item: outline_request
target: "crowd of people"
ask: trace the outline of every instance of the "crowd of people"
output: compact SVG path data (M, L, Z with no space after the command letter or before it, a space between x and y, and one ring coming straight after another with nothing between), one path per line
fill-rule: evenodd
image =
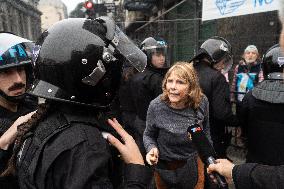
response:
M37 188L41 189L66 188L70 189L107 188L149 188L154 187L158 189L212 189L221 187L215 174L225 177L228 182L233 182L237 189L266 188L284 188L284 164L284 52L284 32L280 37L280 44L273 45L264 55L262 59L255 45L248 44L240 61L235 67L231 88L226 77L233 64L232 46L225 38L217 36L211 37L203 42L195 56L186 62L169 62L167 41L159 37L148 37L137 47L119 28L111 18L101 17L95 19L73 18L58 22L42 33L36 43L7 32L0 32L0 183L0 188L23 189ZM225 131L227 126L240 127L247 140L247 164L235 165L228 160L219 158L226 158L227 139ZM205 162L188 132L189 125L197 125L213 149L216 162ZM118 99L120 116L113 114L112 102ZM236 103L237 115L232 112L232 103ZM280 19L284 22L284 13L280 9ZM39 103L39 98L46 99ZM201 147L204 141L200 140Z

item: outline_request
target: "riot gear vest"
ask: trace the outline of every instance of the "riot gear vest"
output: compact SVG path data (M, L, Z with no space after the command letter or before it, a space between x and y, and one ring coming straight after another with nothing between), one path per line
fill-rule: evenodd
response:
M97 138L94 134L94 129L90 130L90 127L94 127L98 128L98 132L102 131L102 126L100 129L100 124L96 117L72 115L63 113L59 114L58 113L54 113L38 125L35 131L31 132L26 135L27 138L22 146L22 148L17 156L17 170L19 183L22 189L45 188L46 186L45 180L41 178L46 178L49 169L53 162L59 157L61 153L71 149L78 144L87 140L88 140L89 143L98 143L99 140ZM65 136L56 141L56 149L47 149L47 146L63 131ZM65 140L71 137L73 140L68 140L68 144ZM84 133L80 128L84 127ZM40 169L39 166L40 162L44 162L40 165ZM41 157L43 160L39 161ZM76 136L73 136L75 132ZM87 139L86 138L86 133L87 135Z

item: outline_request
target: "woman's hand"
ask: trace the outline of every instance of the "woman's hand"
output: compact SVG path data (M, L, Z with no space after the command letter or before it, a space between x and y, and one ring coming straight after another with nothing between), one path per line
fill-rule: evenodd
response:
M146 160L149 165L156 165L158 163L159 153L158 149L156 148L152 148L146 155Z
M234 165L233 163L226 159L217 159L216 162L218 163L214 164L210 164L207 169L207 171L209 174L213 172L217 172L226 178L226 179L228 183L232 183L232 172Z
M123 139L124 144L122 143L116 138L112 135L110 133L107 137L107 140L114 146L116 147L121 154L122 157L125 163L129 163L136 164L145 165L144 162L143 158L136 143L132 136L127 133L118 122L115 118L113 119L108 119L109 126L110 125L111 125L121 137L122 141Z
M11 126L0 138L0 148L4 150L7 150L9 146L13 143L14 143L15 139L17 135L17 127L22 124L28 121L31 117L36 111L32 111L34 112L30 112L30 113L23 116L20 116Z

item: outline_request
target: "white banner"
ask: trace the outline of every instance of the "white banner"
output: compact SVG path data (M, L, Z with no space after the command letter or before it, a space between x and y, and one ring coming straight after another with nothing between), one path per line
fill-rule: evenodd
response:
M203 0L202 15L202 21L229 17L257 13L270 11L277 10L278 10L278 8L279 0Z

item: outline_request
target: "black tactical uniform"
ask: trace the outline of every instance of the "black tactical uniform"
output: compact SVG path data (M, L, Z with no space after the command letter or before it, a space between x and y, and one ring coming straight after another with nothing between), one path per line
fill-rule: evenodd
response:
M37 43L39 50L35 55L35 73L36 81L29 94L42 97L47 99L46 103L37 112L37 117L25 137L26 139L22 145L17 157L18 178L21 189L35 188L46 189L60 188L77 189L106 188L114 188L119 187L114 159L118 157L112 151L108 143L102 136L103 132L111 132L110 126L106 126L105 118L109 118L105 113L115 96L119 86L122 62L127 60L141 72L146 66L146 57L120 30L115 24L113 20L106 17L102 17L93 20L89 19L74 18L61 21L54 25L44 32ZM143 165L129 164L126 168L126 173L124 183L124 188L145 188L151 178L151 171Z
M265 78L265 80L255 87L253 90L246 94L242 102L241 116L244 127L248 130L248 145L247 162L257 163L269 165L283 165L284 163L284 111L284 90L283 63L282 61L284 56L281 52L279 45L276 45L269 49L264 56L262 65Z
M146 120L147 112L150 102L162 93L162 83L164 76L167 71L167 62L164 63L164 67L160 68L155 67L152 63L152 57L154 53L162 54L166 56L167 45L163 39L150 37L144 40L141 44L141 48L147 56L147 66L144 72L136 74L131 80L130 86L134 104L135 108L135 112L136 116L134 124L134 137L143 155L146 155L146 153L143 142L143 134L146 127Z
M233 115L230 100L229 86L225 78L221 72L213 68L213 66L225 59L225 66L222 71L227 72L231 67L232 63L231 52L232 54L231 46L229 42L223 38L216 36L217 37L212 37L207 40L202 44L198 53L193 59L194 63L194 66L199 78L200 86L204 93L207 97L209 101L209 112L210 128L211 136L213 143L215 149L219 157L226 157L226 148L229 141L227 141L225 131L225 126L238 126L238 121L235 115Z

